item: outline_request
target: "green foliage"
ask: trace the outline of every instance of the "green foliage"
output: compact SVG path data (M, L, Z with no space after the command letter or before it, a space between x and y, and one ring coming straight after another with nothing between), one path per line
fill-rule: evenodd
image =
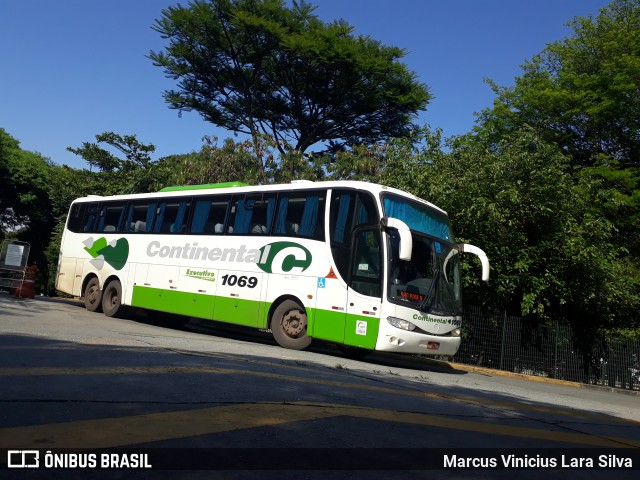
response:
M122 136L112 132L105 132L96 136L97 143L84 142L82 147L76 148L67 147L67 150L82 157L91 167L97 167L99 171L106 172L117 172L128 173L135 170L148 167L151 161L150 154L155 151L155 146L150 144L146 145L139 142L135 135L128 135ZM104 148L99 144L105 144L125 155L123 159L119 158Z
M512 88L494 88L498 96L493 109L484 112L483 123L494 122L508 129L516 129L525 124L534 127L542 137L560 146L570 155L572 165L590 166L615 159L621 167L640 166L640 139L637 134L640 127L640 95L638 95L640 66L640 2L636 0L616 0L601 11L597 18L577 18L569 24L574 30L574 34L565 40L552 43L523 66L523 74ZM504 129L499 129L496 133L501 134Z
M449 152L431 155L433 166L422 190L450 211L460 234L488 250L494 272L490 292L474 287L470 291L506 305L518 300L521 312L542 321L550 315L570 321L583 347L602 329L626 331L640 327L640 141L640 0L617 0L601 10L596 18L575 18L570 24L574 33L568 38L551 44L525 64L513 87L501 87L489 81L497 97L492 107L483 111L472 134L455 139L446 146Z
M108 195L133 191L141 191L144 185L150 183L153 176L146 174L154 169L148 153L154 151L154 146L140 144L134 136L120 136L109 132L96 136L97 140L116 148L126 156L121 160L95 144L86 143L79 149L70 149L103 171L94 172L55 165L49 160L36 153L22 150L18 141L0 128L0 180L3 186L0 196L0 225L3 236L11 235L31 244L30 261L37 264L41 274L39 282L48 291L52 291L62 229L71 202L78 197L94 194Z
M596 18L576 18L569 24L574 30L573 35L565 40L552 43L523 66L523 73L509 89L492 84L497 97L492 108L483 112L476 130L477 134L497 142L506 135L526 127L533 128L541 138L556 145L568 155L570 164L582 177L591 176L607 194L601 197L601 212L613 221L618 231L618 238L637 259L640 248L640 86L640 0L617 0L601 10Z
M51 168L51 163L39 154L22 150L19 146L19 142L12 137L4 130L0 128L0 182L2 186L2 192L0 196L0 223L3 233L13 232L22 240L30 242L37 253L53 224L53 218L50 210Z
M41 275L38 281L39 285L44 284L50 275L51 268L44 253L47 247L51 233L55 225L57 216L60 212L60 199L66 185L59 181L59 167L55 167L49 160L36 153L22 150L18 141L12 137L4 130L0 128L0 181L2 188L0 195L0 226L3 236L11 236L27 242L31 245L29 262L37 265Z
M305 180L316 181L323 180L325 176L326 157L316 155L307 157L298 151L288 151L280 155L278 160L273 159L269 164L268 175L268 183L289 183L294 180Z
M208 121L233 131L249 134L254 140L261 134L272 137L282 155L290 143L295 151L305 153L311 146L322 143L335 152L344 144L370 143L406 134L415 113L425 108L430 98L427 89L400 60L407 53L399 48L384 46L371 38L353 35L353 27L342 21L323 23L313 13L314 8L303 2L286 7L283 0L196 0L187 7L170 6L152 28L169 41L163 52L150 52L149 58L170 77L178 81L178 90L165 91L165 98L170 107L183 111L197 111Z
M479 267L465 262L465 297L467 302L516 310L526 317L540 322L552 317L569 321L586 345L598 328L619 328L639 324L640 294L637 265L630 261L627 250L617 243L615 227L594 202L604 182L591 177L574 178L568 159L557 146L544 141L530 129L512 133L496 143L471 135L458 137L442 144L439 133L423 132L420 144L401 140L389 146L382 183L408 190L448 210L459 239L472 242L485 250L491 260L492 278L488 284L479 283Z
M261 183L264 179L265 166L258 160L259 153L253 151L254 144L250 141L236 142L232 139L225 140L220 148L216 145L218 139L211 137L205 137L203 145L199 152L185 155L175 159L171 158L163 159L162 163L173 162L171 183L175 185L186 185L238 181L253 184Z
M67 150L83 158L93 168L98 168L95 174L81 170L74 171L69 175L78 177L81 183L71 182L71 190L80 193L106 195L146 192L159 185L156 179L163 174L157 171L157 167L152 160L150 154L155 151L155 146L151 144L144 144L138 141L136 135L121 135L111 132L105 132L96 136L97 143L84 142L82 146L78 148L67 147ZM83 185L89 186L93 190L89 190L82 185L82 181L87 182ZM114 154L109 150L115 150L120 156Z
M385 156L386 144L381 145L375 144L373 145L355 145L352 149L339 151L327 166L327 171L332 180L356 180L378 182L384 170L385 164Z
M237 181L255 185L275 183L286 183L297 179L318 180L324 177L324 164L326 160L322 157L308 158L299 152L290 150L281 155L277 150L274 142L264 135L252 140L236 142L232 139L227 139L218 147L216 137L205 137L200 151L189 154L170 156L153 163L150 168L144 171L144 177L154 179L149 191L155 191L167 185L188 185Z

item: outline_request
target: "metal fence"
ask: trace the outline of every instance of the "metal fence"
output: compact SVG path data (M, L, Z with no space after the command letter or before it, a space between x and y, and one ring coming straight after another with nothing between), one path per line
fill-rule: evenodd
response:
M508 315L504 312L487 312L472 306L465 311L462 334L461 348L455 356L449 359L455 362L518 373L632 390L640 390L640 340L623 338L596 338L590 352L580 352L574 346L572 329L567 325L555 322L538 325L529 324L520 317Z

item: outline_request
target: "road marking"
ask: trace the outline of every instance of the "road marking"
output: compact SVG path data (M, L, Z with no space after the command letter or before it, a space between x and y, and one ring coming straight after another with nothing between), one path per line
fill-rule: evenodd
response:
M640 447L640 441L623 438L608 438L573 432L494 424L419 413L318 403L295 402L290 404L275 403L237 404L227 406L110 418L7 428L0 429L0 448L92 448L111 448L186 438L196 436L264 427L270 427L297 422L342 417L347 417L396 423L402 423L414 426L433 427L519 438L576 444L594 447L618 447L627 446Z
M114 367L109 367L30 367L0 368L0 377L30 376L81 375L118 375L133 374L137 375L184 374L205 374L254 376L274 380L322 385L333 388L341 388L413 397L434 399L458 402L485 408L506 409L520 411L532 411L554 415L560 415L602 421L636 425L640 423L632 420L613 417L608 415L576 410L565 410L544 406L513 402L506 402L487 399L478 399L462 396L454 396L397 388L368 385L316 378L247 370L200 366L146 366ZM316 370L293 366L289 369L318 373ZM284 365L278 365L281 369Z
M273 426L292 422L335 416L335 413L325 409L297 408L282 404L236 404L228 406L121 417L38 425L0 429L0 448L22 448L26 446L44 448L105 448L184 438L193 436L253 428Z

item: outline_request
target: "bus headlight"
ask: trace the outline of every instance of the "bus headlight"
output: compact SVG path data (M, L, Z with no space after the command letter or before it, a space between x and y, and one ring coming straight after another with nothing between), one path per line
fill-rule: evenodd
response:
M408 331L412 331L416 329L416 326L412 323L406 320L401 319L394 317L389 316L387 319L388 323L397 328Z
M452 331L452 336L455 337L460 337L461 335L461 329L459 328L456 329Z

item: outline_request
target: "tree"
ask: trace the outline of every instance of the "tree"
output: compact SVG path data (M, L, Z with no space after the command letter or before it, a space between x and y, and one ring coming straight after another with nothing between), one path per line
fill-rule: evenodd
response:
M67 150L82 157L91 167L96 167L103 172L118 172L129 173L137 169L148 167L151 161L150 154L155 151L155 146L151 144L146 145L138 141L135 135L126 135L122 136L112 132L105 132L96 136L97 143L84 142L82 147L76 148L68 147ZM98 144L105 144L115 149L124 155L123 159L119 158Z
M140 143L135 135L121 135L111 132L105 132L96 136L97 143L84 142L81 147L77 148L68 147L67 150L82 157L91 167L96 167L98 172L89 172L90 184L94 190L86 193L106 195L147 192L159 185L156 180L157 166L151 159L150 154L155 151L155 145ZM118 152L123 155L117 156L106 149L102 145ZM86 175L87 172L76 171L77 175ZM81 187L82 192L87 190Z
M23 231L23 235L27 235L25 227L31 227L31 233L38 231L33 237L36 241L40 233L52 223L50 207L49 190L51 183L51 173L52 165L50 161L39 154L27 151L21 149L17 140L12 137L4 130L0 128L0 173L2 184L2 192L0 196L0 211L3 231Z
M538 138L556 147L567 158L567 170L573 183L568 200L558 197L558 210L563 205L574 213L563 222L565 235L563 254L553 265L564 265L564 279L549 290L557 299L547 310L570 322L584 346L597 330L614 328L621 331L640 327L640 137L640 0L616 0L601 10L596 18L577 18L569 24L575 30L571 37L551 44L523 66L523 75L517 78L513 87L504 88L492 85L497 95L493 107L482 112L476 126L472 144L486 152L500 151L501 142L525 130L533 131ZM541 270L535 274L535 283L544 287L549 278L563 278ZM541 259L556 257L543 250L536 255ZM547 223L538 223L546 229Z
M238 181L253 184L266 183L266 177L262 163L258 160L258 156L271 156L266 153L267 147L261 143L263 149L259 154L253 151L255 143L248 141L236 142L232 139L227 139L218 147L217 138L206 136L203 140L203 144L200 150L191 154L168 157L160 160L158 166L170 166L171 172L167 182L176 185L189 185Z
M640 283L637 266L629 260L628 252L617 243L615 225L603 215L595 201L602 190L603 180L588 176L574 178L569 157L557 146L543 140L530 128L508 134L498 143L471 134L454 138L442 144L438 133L424 132L419 143L404 139L394 141L387 150L382 183L405 189L440 206L449 212L459 241L469 241L483 248L491 259L492 275L489 285L479 282L475 261L465 262L465 297L469 302L518 311L531 322L543 322L550 318L561 319L570 323L585 352L597 329L640 325Z
M15 211L18 195L17 189L11 178L13 174L13 162L11 161L16 152L20 150L18 141L9 135L5 130L0 128L0 177L3 187L0 196L0 228L3 233L16 228L26 220L22 218Z
M196 0L187 7L173 6L163 10L153 29L170 42L162 52L150 52L149 58L171 78L178 81L178 90L165 91L164 96L170 107L182 111L196 111L207 121L235 132L249 134L255 140L260 133L271 136L282 154L291 149L303 152L320 143L330 151L337 151L345 145L376 142L386 138L405 135L416 112L425 109L430 97L427 89L400 60L405 54L405 50L386 46L368 37L354 36L353 27L342 21L324 23L313 14L314 8L303 2L285 8L283 0Z
M299 152L288 152L282 155L277 151L273 141L262 137L255 142L248 140L238 142L228 138L218 145L218 138L205 136L200 150L189 154L173 155L152 163L143 176L147 184L145 191L155 191L167 185L188 185L238 181L251 184L287 183L295 179L319 180L324 177L324 158L306 158Z
M602 213L613 220L619 231L618 238L635 256L640 249L640 0L617 0L601 10L596 18L575 18L569 25L575 30L571 37L550 44L540 53L524 64L522 75L517 78L514 87L502 87L492 84L497 97L492 108L485 110L479 118L477 133L498 142L501 138L526 126L533 128L540 137L559 146L568 156L571 166L583 176L592 176L603 180L602 187L609 192L600 198Z
M574 29L574 35L564 40L551 43L540 53L524 64L522 75L516 79L515 87L501 88L493 85L497 98L493 108L484 112L482 119L514 129L526 124L534 128L546 139L561 146L570 156L573 165L586 166L601 165L604 159L615 160L623 167L640 165L640 94L640 0L617 0L601 10L597 18L579 17L568 24Z
M4 130L0 128L0 183L2 187L0 194L0 226L2 237L10 236L29 243L31 247L28 261L37 265L42 278L38 279L39 286L46 282L51 268L45 254L51 233L56 221L58 203L54 200L63 188L63 184L57 183L55 173L58 168L40 154L23 150L18 141L12 137Z
M58 260L59 242L69 206L75 198L98 192L102 192L106 183L102 173L79 170L53 164L50 160L37 153L23 150L19 142L0 128L0 181L2 185L0 192L0 225L3 236L12 236L30 244L30 261L37 264L40 274L37 285L45 291L52 291L56 266Z

